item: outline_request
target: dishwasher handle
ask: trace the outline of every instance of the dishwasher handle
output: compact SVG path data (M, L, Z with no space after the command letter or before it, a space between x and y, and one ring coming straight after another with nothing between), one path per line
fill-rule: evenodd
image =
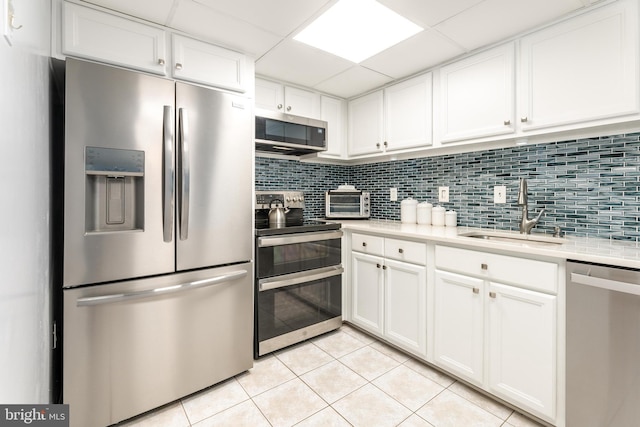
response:
M112 294L80 298L76 302L78 307L87 306L93 306L119 302L135 299L146 298L164 295L217 285L246 276L249 272L246 270L239 270L230 273L206 279L190 282L151 289L142 291L138 291L126 293Z
M596 277L589 275L589 273L585 274L572 272L570 275L571 280L573 283L595 287L628 294L639 295L640 297L640 284L630 283L614 280Z

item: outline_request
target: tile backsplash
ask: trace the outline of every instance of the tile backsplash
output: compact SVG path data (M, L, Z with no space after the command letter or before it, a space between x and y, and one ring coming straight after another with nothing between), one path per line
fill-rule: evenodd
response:
M371 193L371 211L373 219L400 220L400 200L409 197L437 204L438 186L449 186L449 202L440 205L458 211L458 225L513 230L517 230L521 213L517 201L519 178L528 178L529 217L533 217L544 207L545 211L534 231L551 233L556 225L569 235L588 236L623 240L640 241L640 133L523 146L451 155L359 165L330 165L302 163L296 160L256 158L256 190L291 189L304 191L307 202L305 216L311 218L324 216L324 191L336 188L339 184L348 183ZM507 204L493 204L494 185L504 185L507 189ZM389 190L392 186L398 188L398 202L389 201Z

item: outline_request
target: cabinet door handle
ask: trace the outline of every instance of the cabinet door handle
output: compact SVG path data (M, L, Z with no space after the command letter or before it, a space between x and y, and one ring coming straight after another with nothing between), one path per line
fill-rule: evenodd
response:
M277 110L278 108L279 110L283 108L283 104L278 104L277 106Z
M385 266L384 264L382 267L383 270L386 270L387 268L386 264Z
M165 60L161 58L159 59L158 60L158 64L161 65L165 65Z
M473 293L475 294L479 294L480 291L479 288L475 287L473 289Z
M380 147L380 143L376 143L376 148L379 149Z
M505 126L509 126L511 123L511 121L510 120L506 120L503 122Z
M404 250L401 248L399 248L398 251L401 255L402 254L404 253Z
M388 142L386 141L385 140L383 144L385 148L388 147Z
M524 117L521 117L520 121L523 123L526 123L528 121L528 117L526 116L522 116Z
M481 265L481 269L483 270L487 270L488 269L488 265L486 263L482 263Z
M367 243L366 242L362 242L362 246L365 247L367 246Z
M494 292L489 292L489 296L492 298L496 298L496 293Z
M291 106L287 106L286 110L289 111L293 110L292 109L292 107Z
M176 63L175 66L175 67L177 70L181 70L183 67L184 66L180 63Z
M377 268L381 268L381 266L379 263L377 264L376 265Z

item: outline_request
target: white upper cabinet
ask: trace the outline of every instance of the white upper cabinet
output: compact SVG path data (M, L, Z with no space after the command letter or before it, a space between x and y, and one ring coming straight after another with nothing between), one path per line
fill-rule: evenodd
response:
M321 108L320 95L314 92L287 86L274 82L260 79L256 79L256 107L273 111L286 113L298 116L321 119Z
M376 153L381 152L383 148L383 127L384 123L383 114L383 91L379 90L370 94L349 101L348 112L349 121L348 130L348 155L352 156Z
M64 3L62 18L62 54L85 58L127 67L162 75L166 75L166 66L168 62L165 38L165 32L161 29L149 26L71 3Z
M171 33L156 26L148 25L98 10L69 3L62 3L61 36L61 54L83 58L143 71L239 92L253 94L253 63L245 55L194 39ZM166 41L170 34L172 38L171 50L167 47Z
M246 68L245 55L193 39L174 34L172 38L173 44L173 59L172 76L178 79L209 85L240 92L245 92Z
M638 0L625 1L621 0L523 38L520 43L521 51L518 92L518 120L523 131L607 119L637 113L639 109L638 58L639 49L638 26Z
M326 96L321 96L321 111L320 118L328 123L327 138L327 151L318 154L321 157L330 157L339 158L343 156L343 150L346 139L346 101Z
M420 76L386 88L384 92L384 128L386 145L385 146L386 151L428 146L432 144L432 72Z
M514 64L514 43L509 43L440 68L438 81L439 94L437 101L438 128L441 142L445 142L512 133L515 131L514 114L515 97Z

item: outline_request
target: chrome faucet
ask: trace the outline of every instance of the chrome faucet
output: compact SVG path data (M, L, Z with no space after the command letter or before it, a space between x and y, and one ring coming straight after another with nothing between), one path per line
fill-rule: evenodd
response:
M526 179L522 178L520 180L518 198L518 205L522 207L522 216L519 227L520 234L530 234L532 228L536 226L545 210L544 208L540 211L538 215L533 219L528 219L528 204L527 187L527 183Z

